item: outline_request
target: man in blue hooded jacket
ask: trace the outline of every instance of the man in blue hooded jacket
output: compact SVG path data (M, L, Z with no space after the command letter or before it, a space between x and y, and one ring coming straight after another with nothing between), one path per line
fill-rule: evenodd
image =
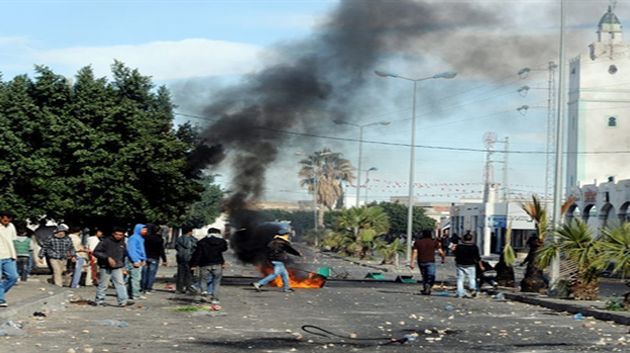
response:
M143 224L136 224L133 234L128 238L127 245L127 252L128 262L127 266L129 274L128 279L128 287L129 299L145 299L140 294L140 290L142 269L146 260L146 256L144 242L144 238L148 232L147 227Z

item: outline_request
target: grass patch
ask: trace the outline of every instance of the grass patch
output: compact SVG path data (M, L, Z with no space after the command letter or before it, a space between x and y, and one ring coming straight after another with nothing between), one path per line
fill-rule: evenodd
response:
M625 311L623 299L612 299L608 301L607 300L605 309L607 310L614 311Z
M201 310L203 310L203 308L198 306L188 305L189 306L184 306L176 307L174 310L177 312L195 312Z

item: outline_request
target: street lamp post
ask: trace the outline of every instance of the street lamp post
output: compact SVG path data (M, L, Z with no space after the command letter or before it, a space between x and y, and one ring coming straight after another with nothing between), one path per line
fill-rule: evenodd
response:
M356 124L339 120L335 120L334 123L341 125L347 125L357 127L359 128L359 139L357 171L356 199L355 203L355 207L359 207L360 196L361 178L362 152L363 132L364 128L372 126L379 125L386 126L391 123L388 121L382 121L365 124Z
M413 95L412 116L411 135L410 158L409 186L408 197L408 210L406 260L409 265L411 258L412 235L413 229L413 209L414 199L413 195L414 187L415 161L415 149L416 127L416 106L417 84L418 82L431 79L453 79L458 74L455 72L443 72L431 76L415 79L384 71L376 70L375 74L381 77L388 78L397 78L413 82Z

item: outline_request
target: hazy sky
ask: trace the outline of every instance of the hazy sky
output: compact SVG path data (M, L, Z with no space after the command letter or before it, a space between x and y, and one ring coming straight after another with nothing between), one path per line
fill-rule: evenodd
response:
M228 1L0 1L0 70L5 80L22 73L32 74L33 64L48 65L60 74L71 76L82 66L92 65L98 75L106 76L114 57L171 88L180 113L197 114L220 88L239 82L241 75L256 71L275 60L278 46L301 41L319 32L339 3L335 1L268 0ZM448 70L459 71L454 80L431 80L419 84L417 144L461 148L484 148L482 137L486 131L494 131L499 139L510 137L510 149L521 151L545 151L547 61L557 61L559 1L424 1L435 14L444 18L444 25L407 42L407 46L383 55L379 62L383 69L414 77L421 77ZM415 182L425 185L415 191L419 199L425 201L457 201L462 195L477 196L483 173L484 153L417 148ZM358 124L389 120L390 126L366 128L364 141L409 144L412 88L410 82L369 76L364 98L354 114L345 118ZM323 138L299 137L288 141L279 160L267 174L267 198L273 200L310 199L298 185L297 172L300 154L329 147L342 153L356 165L358 144ZM374 167L368 189L371 199L382 200L406 194L409 163L409 147L364 142L363 169ZM584 51L595 38L596 25L610 1L567 1L567 57L571 58ZM509 182L514 192L543 192L546 159L543 155L509 154ZM359 130L336 126L331 122L323 121L333 126L323 136L356 139ZM497 19L480 24L454 23L452 18L462 18L465 23L470 9ZM624 24L630 17L630 4L620 0L615 11ZM524 67L535 68L526 79L519 78L517 71ZM515 91L524 84L533 88L525 97ZM229 186L230 171L222 170L221 182ZM495 164L496 179L500 182L503 164ZM526 115L515 111L521 105L531 106ZM179 122L189 119L178 115ZM392 3L405 1L383 0Z

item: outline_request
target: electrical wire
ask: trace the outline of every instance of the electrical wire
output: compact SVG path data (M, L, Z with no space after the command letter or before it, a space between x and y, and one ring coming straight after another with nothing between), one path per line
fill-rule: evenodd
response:
M411 144L403 143L381 141L369 140L362 140L355 138L339 137L331 136L277 129L260 126L252 126L251 128L263 130L283 134L306 137L316 138L355 143L360 142L370 144L403 147L411 147ZM461 147L426 145L417 144L412 147L422 149L439 150L465 152L470 152L487 153L488 149L479 148ZM499 154L543 155L551 154L555 154L555 152L528 150L492 150L492 153ZM562 152L566 155L600 155L623 154L630 154L630 150L617 150L615 151L593 151L571 152ZM218 120L189 114L175 112L176 115L179 115L207 121L214 121Z

